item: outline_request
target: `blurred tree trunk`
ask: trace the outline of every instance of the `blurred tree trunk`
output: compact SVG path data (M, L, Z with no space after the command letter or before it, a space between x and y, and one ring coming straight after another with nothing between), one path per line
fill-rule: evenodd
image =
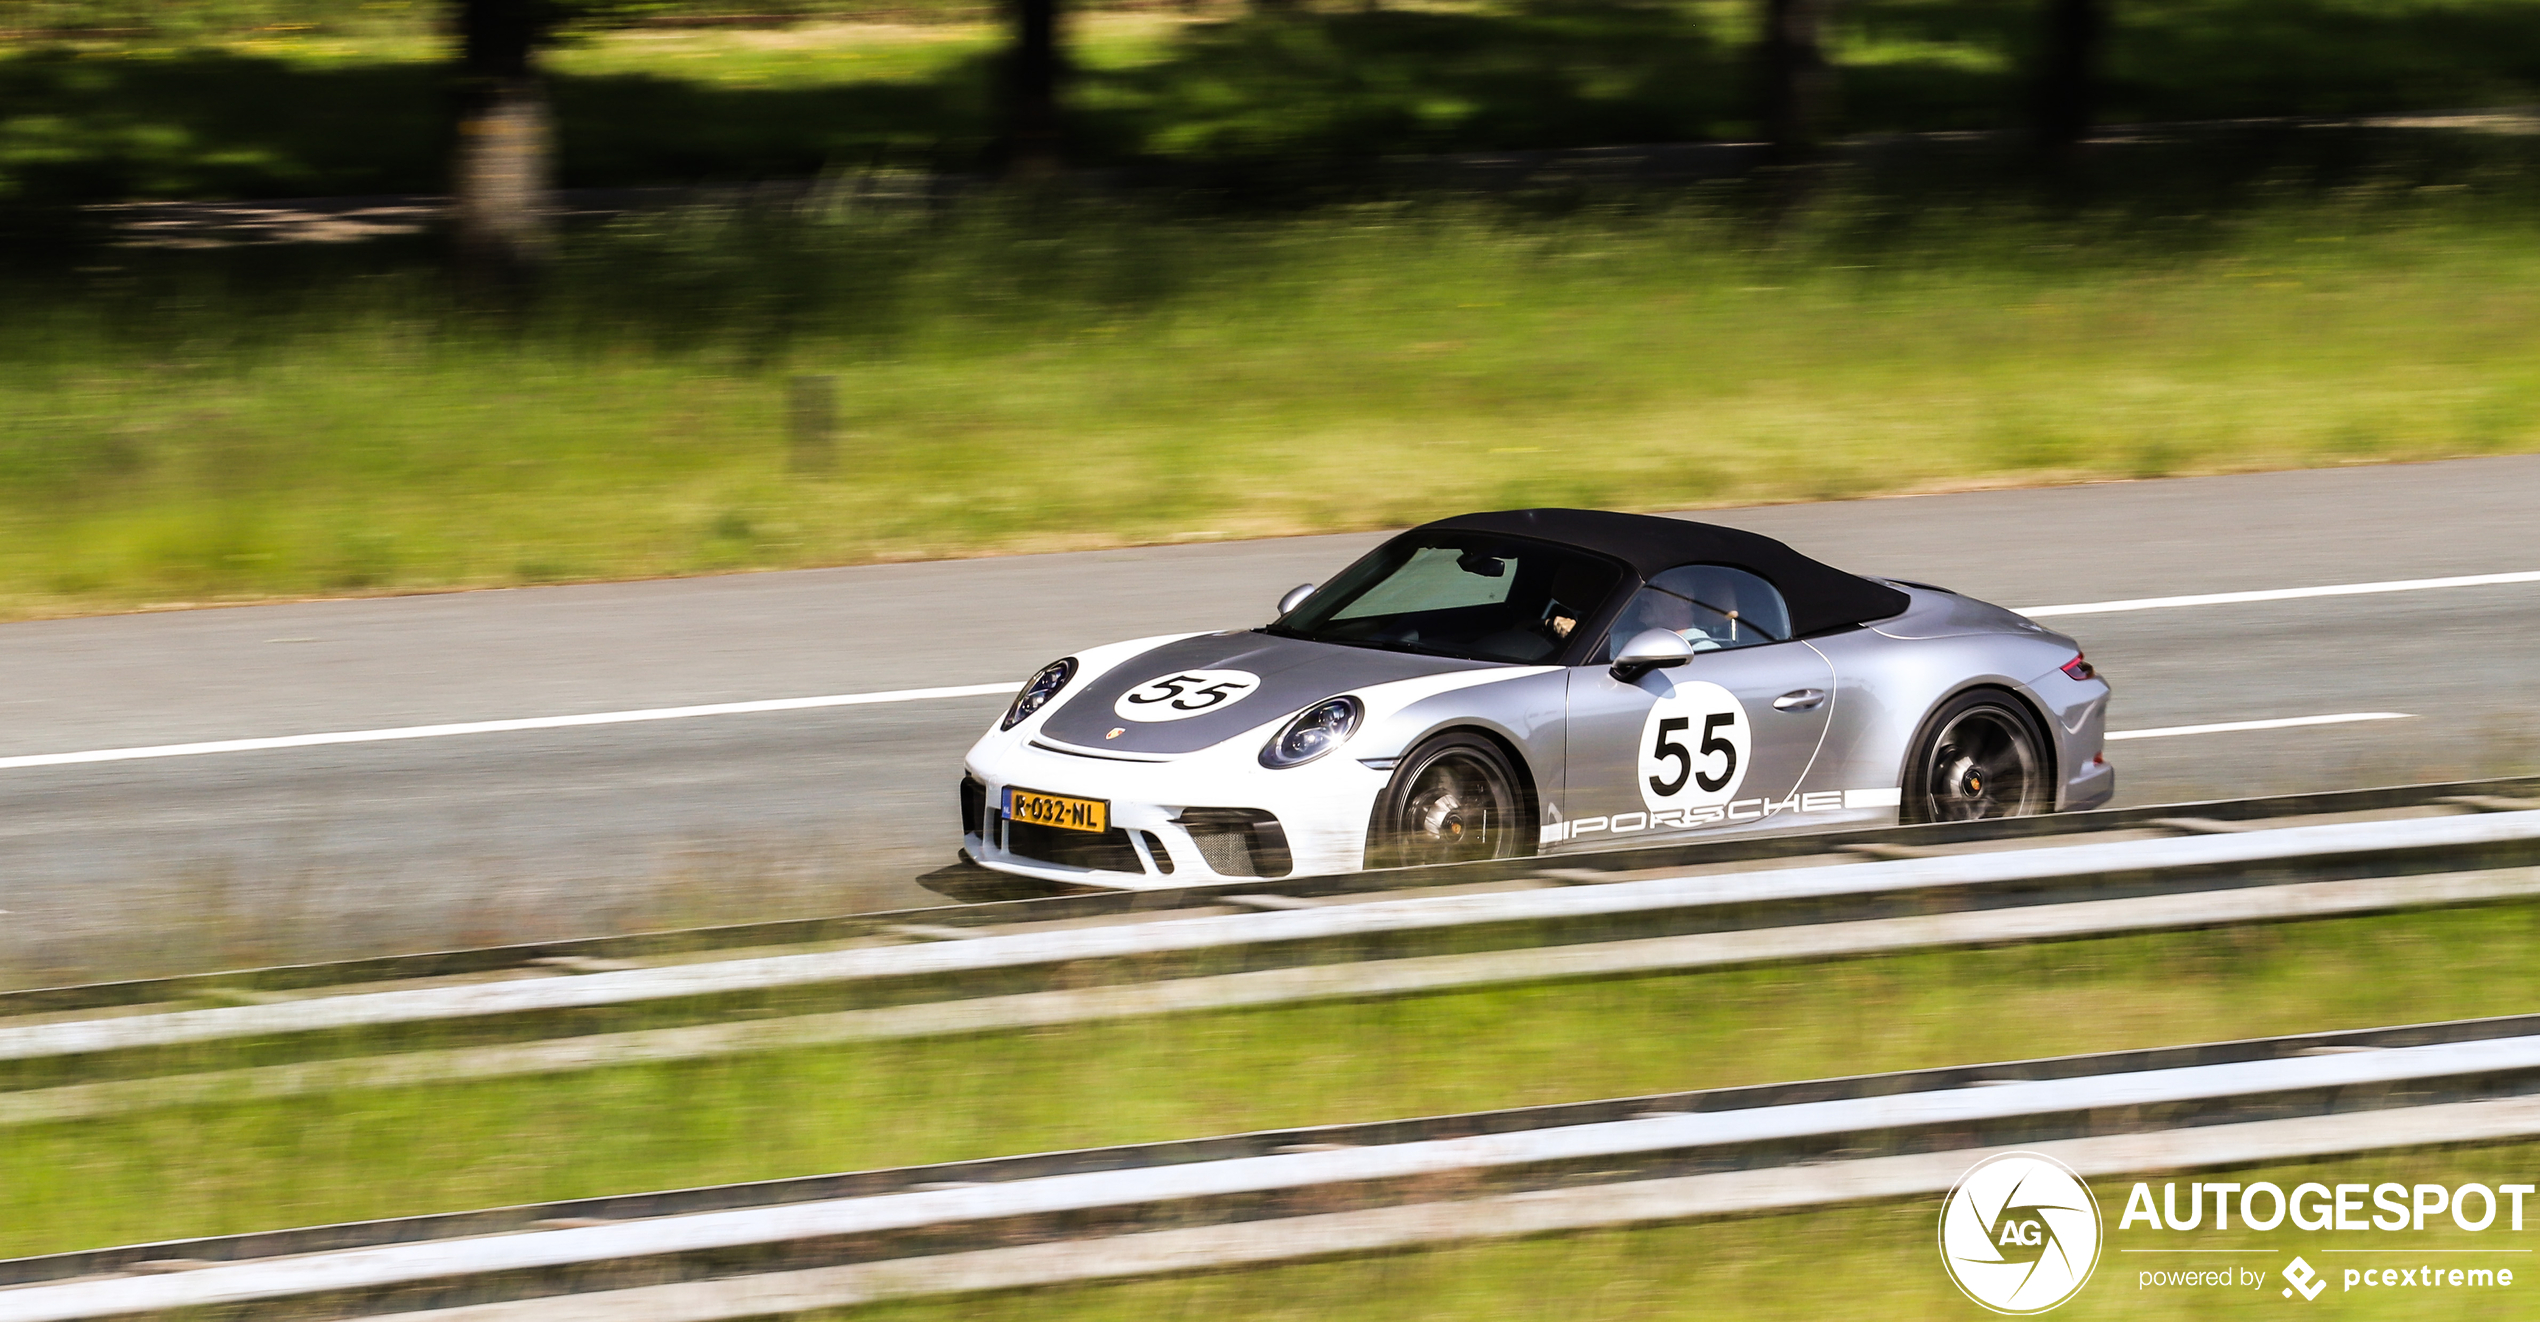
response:
M1057 38L1058 0L1014 0L1015 42L1009 63L1005 100L1004 148L1007 173L1015 177L1038 178L1057 174L1064 162L1058 96L1062 70Z
M458 257L464 274L501 282L514 280L542 262L552 249L552 127L545 91L536 71L536 53L548 26L548 0L458 0L462 61L458 92L457 139L453 162Z
M1763 64L1763 123L1777 164L1795 164L1810 158L1821 145L1835 114L1836 80L1822 49L1822 26L1832 0L1766 0Z
M2069 158L2087 138L2097 109L2097 73L2107 20L2102 0L2047 0L2044 40L2035 90L2034 117L2040 148L2051 157Z

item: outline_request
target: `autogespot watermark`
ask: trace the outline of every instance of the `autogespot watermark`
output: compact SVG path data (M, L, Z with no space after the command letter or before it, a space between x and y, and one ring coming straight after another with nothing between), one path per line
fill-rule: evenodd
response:
M2048 1155L2008 1151L1977 1162L1951 1190L1940 1214L1939 1247L1950 1278L1975 1304L2006 1315L2043 1313L2064 1304L2090 1283L2103 1248L2125 1256L2125 1273L2136 1291L2257 1294L2296 1305L2485 1295L2529 1285L2540 1269L2524 1242L2503 1242L2540 1213L2540 1185L2509 1182L2280 1182L2258 1179L2131 1182L2112 1230L2082 1177Z
M2017 1315L2044 1312L2065 1302L2088 1281L2100 1255L2101 1225L2097 1203L2080 1176L2056 1160L2033 1153L2011 1152L1987 1158L1963 1175L1943 1206L1939 1229L1940 1250L1953 1282L1973 1301L1992 1311Z
M2513 1245L2477 1246L2467 1238L2497 1229L2523 1231L2527 1197L2540 1189L2531 1183L2293 1183L2251 1181L2162 1181L2157 1200L2150 1182L2133 1183L2117 1228L2175 1235L2206 1231L2239 1234L2294 1231L2333 1237L2325 1247L2316 1238L2275 1271L2246 1263L2220 1264L2221 1254L2263 1259L2282 1250L2251 1248L2128 1246L2120 1250L2158 1264L2137 1269L2138 1290L2271 1290L2283 1299L2310 1304L2329 1292L2378 1296L2387 1291L2493 1291L2514 1288L2518 1262L2526 1279L2532 1275L2528 1248ZM2407 1235L2408 1241L2381 1246L2353 1236ZM2320 1257L2326 1268L2314 1266L2304 1254Z

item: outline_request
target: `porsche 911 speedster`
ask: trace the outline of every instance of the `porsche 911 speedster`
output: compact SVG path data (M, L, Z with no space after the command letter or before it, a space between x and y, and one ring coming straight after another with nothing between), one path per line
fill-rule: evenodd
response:
M2071 639L2004 609L1931 585L1847 574L1754 533L1671 518L1581 510L1539 509L1464 515L1393 537L1323 585L1295 588L1264 628L1146 638L1087 649L1042 667L968 754L960 789L965 854L991 869L1080 886L1140 888L1603 849L1731 834L2030 814L2099 806L2113 795L2114 773L2101 754L2108 687Z

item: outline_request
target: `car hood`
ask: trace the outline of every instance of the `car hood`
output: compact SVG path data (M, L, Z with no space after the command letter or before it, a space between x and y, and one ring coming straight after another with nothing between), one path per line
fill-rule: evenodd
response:
M1391 682L1448 673L1511 668L1494 663L1394 652L1281 637L1257 632L1200 635L1169 643L1124 661L1103 674L1081 681L1040 728L1046 739L1095 751L1149 756L1191 753L1214 745L1325 698ZM1184 719L1149 723L1121 718L1114 708L1129 690L1180 672L1239 671L1258 678L1259 684L1224 705Z

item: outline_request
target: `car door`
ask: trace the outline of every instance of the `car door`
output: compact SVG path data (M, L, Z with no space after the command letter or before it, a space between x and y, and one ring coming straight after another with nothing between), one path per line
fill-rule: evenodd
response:
M1562 820L1543 829L1545 848L1585 848L1718 831L1754 829L1802 808L1810 768L1837 702L1835 672L1807 642L1787 639L1778 596L1752 575L1699 565L1655 577L1617 620L1606 653L1646 627L1670 628L1701 649L1683 664L1619 679L1602 663L1572 668L1567 675L1566 776L1560 802ZM1712 611L1706 601L1733 600L1740 605Z

